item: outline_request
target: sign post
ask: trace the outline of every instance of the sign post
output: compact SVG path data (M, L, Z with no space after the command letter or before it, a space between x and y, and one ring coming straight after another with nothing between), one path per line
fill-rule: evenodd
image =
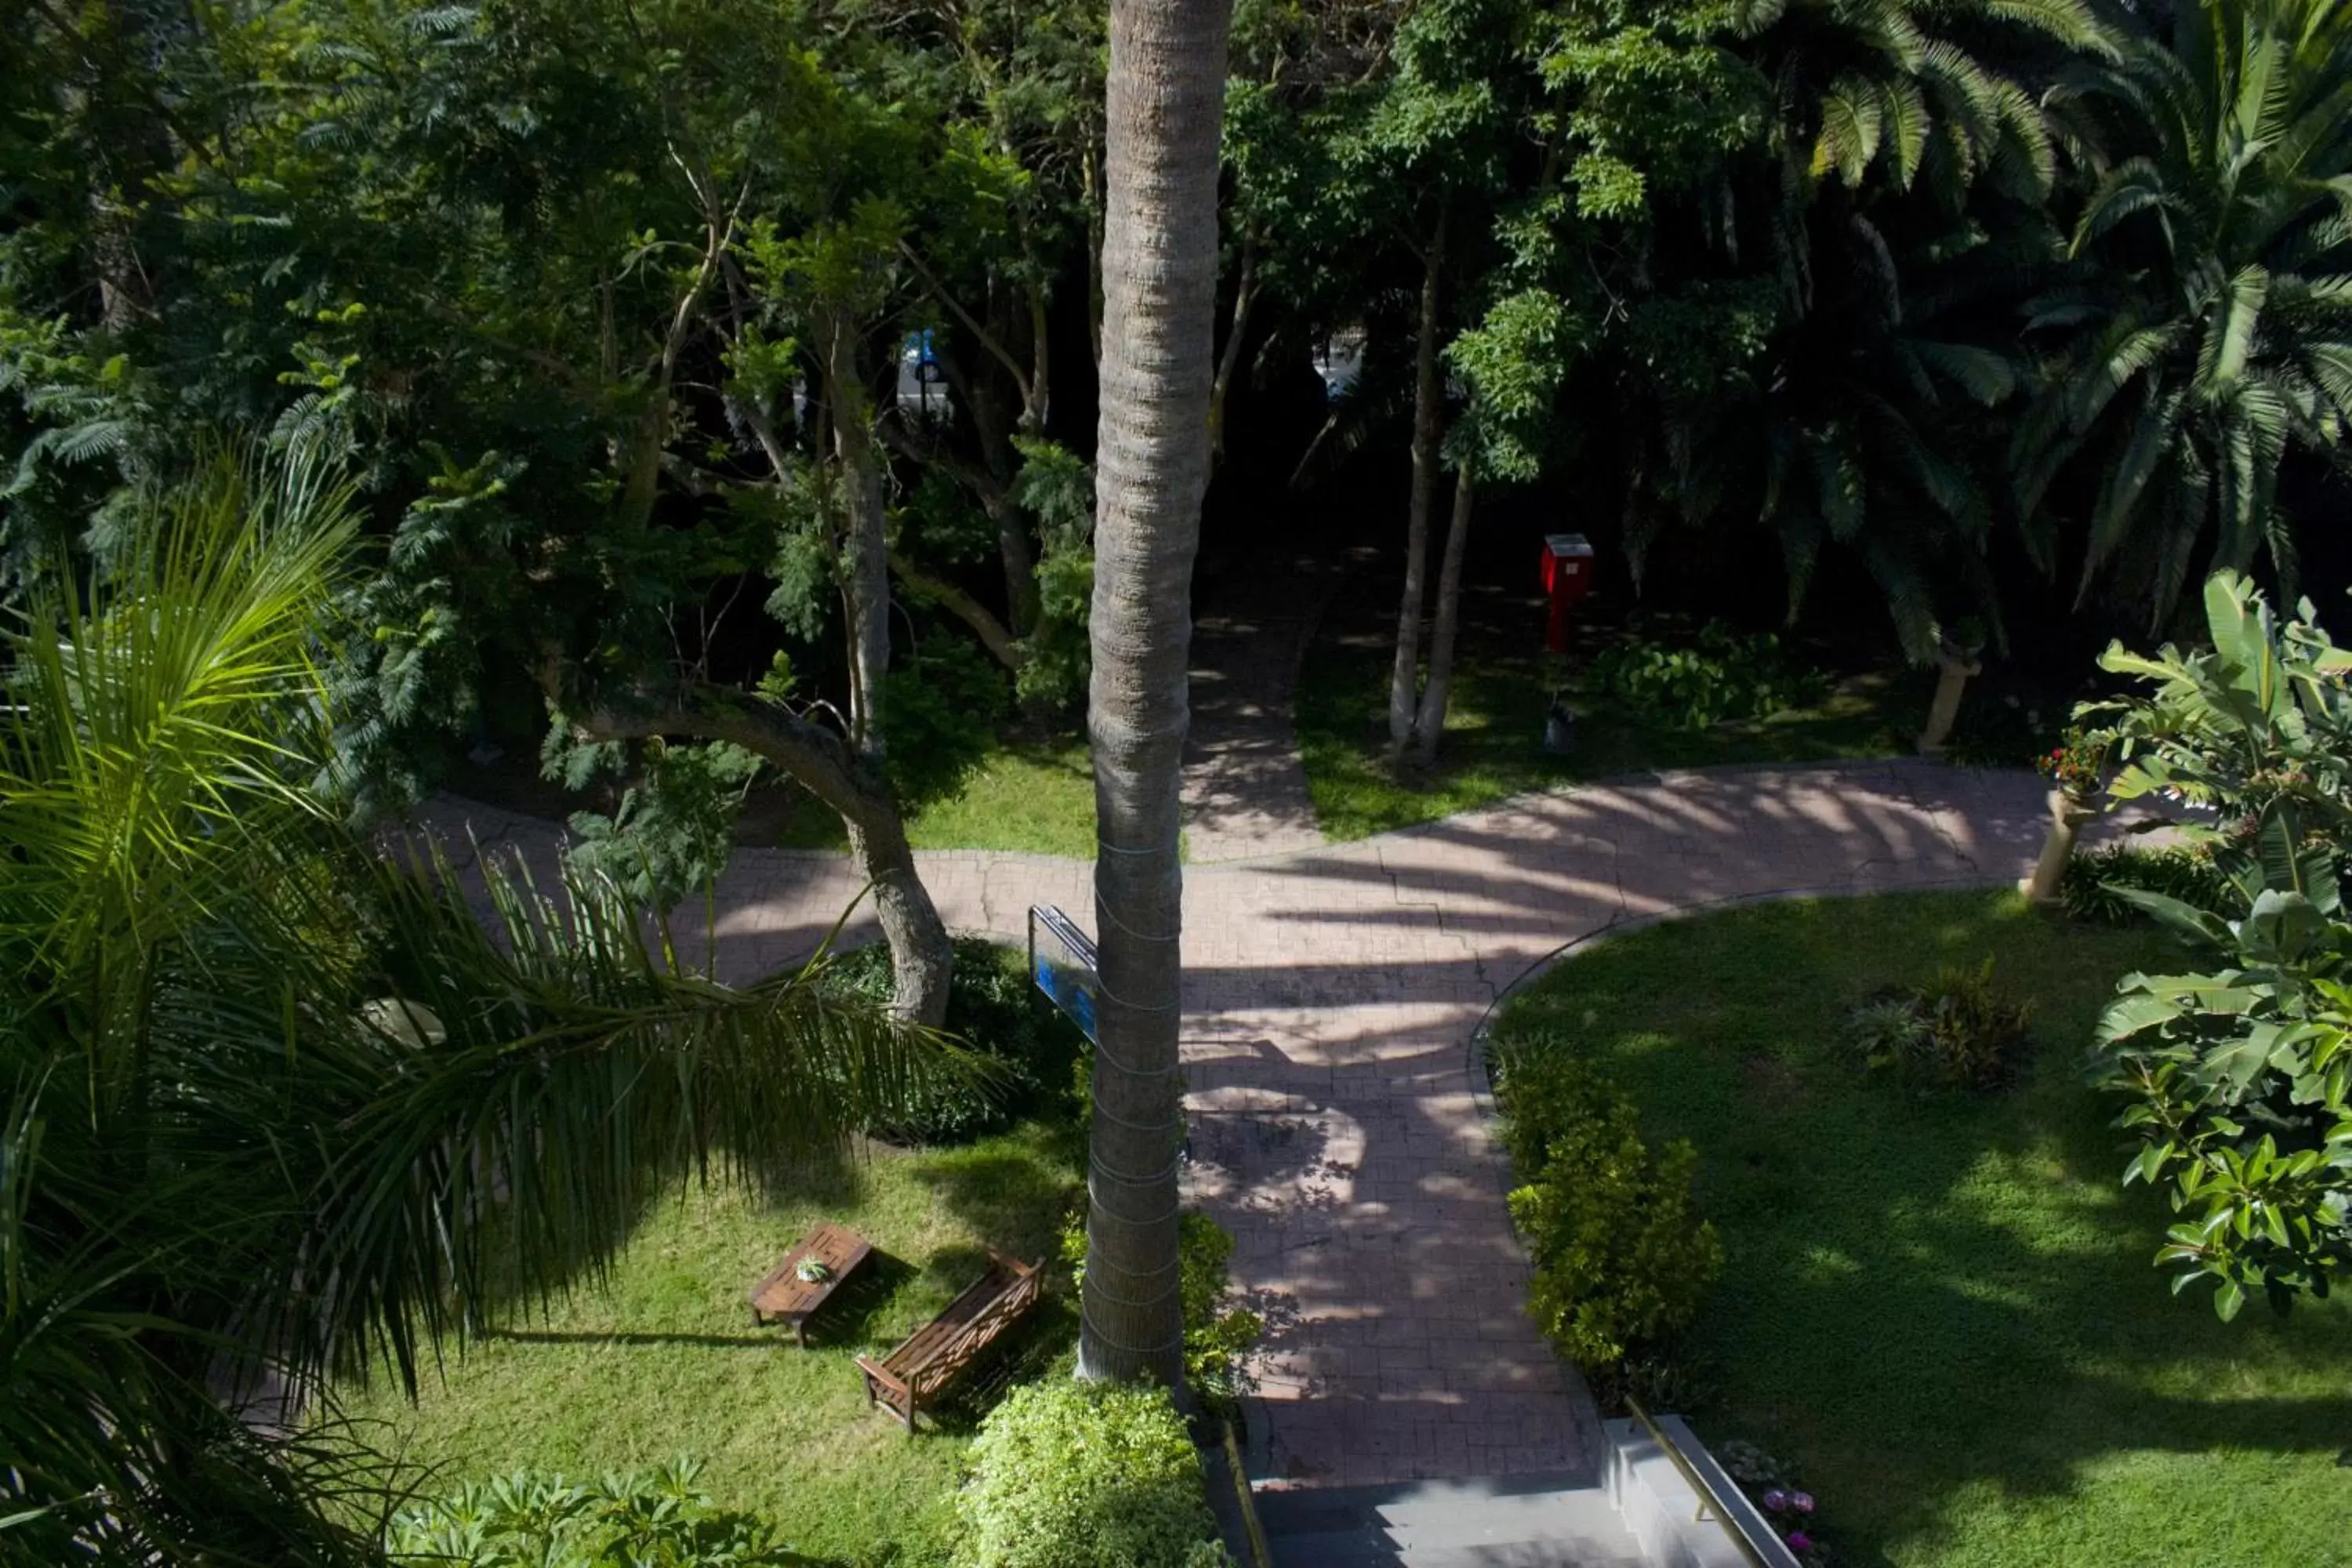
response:
M1040 990L1093 1041L1099 1044L1097 1029L1097 953L1096 944L1065 912L1054 906L1031 906L1027 922L1029 972Z

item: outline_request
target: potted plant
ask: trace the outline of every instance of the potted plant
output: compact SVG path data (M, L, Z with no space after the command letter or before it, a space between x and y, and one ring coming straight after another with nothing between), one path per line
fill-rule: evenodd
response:
M803 1282L812 1284L823 1284L834 1278L834 1271L828 1265L814 1258L803 1258L795 1266L795 1275Z
M2112 739L2106 732L2069 728L2060 744L2037 761L2037 769L2055 784L2047 799L2053 820L2035 869L2023 885L2025 894L2035 903L2049 904L2058 901L2060 886L2082 826L2098 813L2097 798L2103 788Z

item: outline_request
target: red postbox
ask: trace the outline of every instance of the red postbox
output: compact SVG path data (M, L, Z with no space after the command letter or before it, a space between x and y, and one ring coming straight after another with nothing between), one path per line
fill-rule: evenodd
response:
M1589 592L1592 580L1594 550L1581 533L1547 534L1541 563L1542 584L1549 596L1549 607L1547 635L1547 649L1556 653L1566 650L1568 623L1571 610Z

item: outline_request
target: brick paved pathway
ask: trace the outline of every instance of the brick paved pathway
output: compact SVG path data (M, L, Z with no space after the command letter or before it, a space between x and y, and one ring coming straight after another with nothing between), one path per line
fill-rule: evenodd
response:
M1236 1280L1274 1310L1261 1371L1270 1462L1276 1479L1302 1485L1366 1485L1423 1479L1582 1472L1591 1459L1587 1402L1523 1314L1525 1264L1507 1218L1503 1174L1465 1047L1498 991L1563 944L1632 921L1797 890L1851 892L2011 880L2027 870L2042 839L2043 784L2032 776L1903 763L1688 773L1519 799L1402 834L1186 874L1185 1051L1194 1125L1192 1196L1236 1234ZM845 862L826 855L740 850L718 893L720 972L734 980L767 972L807 951L857 890ZM952 928L1016 939L1029 903L1054 902L1091 924L1090 867L1042 858L952 851L921 857L928 882ZM548 854L555 827L446 800L431 816L445 832Z
M1292 723L1292 698L1301 656L1340 576L1339 562L1277 556L1235 563L1209 588L1192 636L1190 669L1192 713L1183 763L1182 794L1188 859L1199 865L1320 847L1321 843Z

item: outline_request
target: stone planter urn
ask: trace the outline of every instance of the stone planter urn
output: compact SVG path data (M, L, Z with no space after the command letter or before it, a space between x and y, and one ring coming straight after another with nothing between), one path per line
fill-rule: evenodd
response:
M1915 742L1916 752L1923 756L1939 756L1948 742L1968 680L1981 672L1980 648L1965 647L1948 635L1939 641L1937 655L1939 679L1926 725Z
M2057 788L2049 793L2048 803L2052 819L2035 869L2020 886L2029 900L2038 905L2053 905L2059 901L2061 885L2082 826L2099 814L2094 799Z

